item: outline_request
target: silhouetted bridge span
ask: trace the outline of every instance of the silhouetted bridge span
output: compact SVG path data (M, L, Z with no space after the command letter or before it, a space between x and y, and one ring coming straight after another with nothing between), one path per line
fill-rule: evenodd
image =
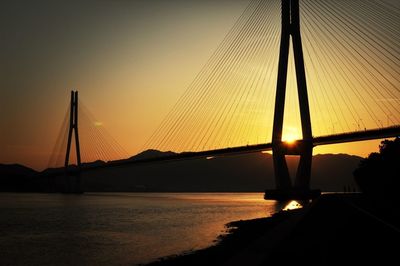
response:
M267 151L272 150L272 143L267 143L265 144L249 145L237 147L230 147L226 148L195 152L184 152L176 154L157 157L138 159L113 161L100 165L88 165L81 168L81 172L95 170L103 168L117 167L129 165L149 163L166 162L178 160L187 160L211 157L226 156L249 153ZM344 133L324 136L314 137L312 141L313 147L324 145L370 140L388 138L400 136L400 126L392 126L389 127ZM286 154L291 155L289 154L297 155L304 144L304 140L296 140L292 142L282 142L283 149L286 149Z
M211 159L222 156L230 156L258 152L271 151L273 147L272 143L249 145L237 147L233 147L195 152L184 152L176 154L149 158L137 159L129 159L112 161L102 164L83 164L79 167L75 166L68 166L67 168L52 172L45 172L42 176L59 176L65 174L74 177L75 182L80 182L80 176L82 173L104 169L130 166L157 163L166 163L176 161L199 159L204 158ZM324 136L314 137L312 140L312 147L323 145L370 140L394 137L400 136L400 126L389 127L359 131ZM308 145L302 140L296 140L292 142L281 142L281 148L288 155L298 155L302 150L304 145ZM296 191L284 192L283 196L281 192L277 192L271 189L269 197L278 199L287 197L298 198L306 198L310 197L309 192L305 195L303 191Z
M79 170L80 172L92 171L105 168L119 167L123 166L139 164L165 162L180 160L187 160L211 157L226 156L266 151L272 150L272 143L267 143L263 144L260 144L226 148L195 152L184 152L176 154L163 156L139 159L130 159L110 161L105 164L93 165L88 164L88 165L83 164ZM323 145L336 144L340 143L361 141L394 137L400 136L400 126L392 126L389 127L359 131L323 136L314 137L312 142L313 147ZM282 142L282 146L286 149L287 154L297 154L303 144L304 140L296 140L292 142ZM69 166L68 171L73 172L78 171L77 166ZM59 175L60 171L44 174L47 175Z

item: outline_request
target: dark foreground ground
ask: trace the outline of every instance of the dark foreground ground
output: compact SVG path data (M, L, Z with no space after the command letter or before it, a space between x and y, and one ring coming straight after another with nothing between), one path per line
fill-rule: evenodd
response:
M270 218L265 218L233 222L227 225L231 233L222 237L217 245L189 254L171 257L149 264L153 266L184 265L313 265L400 265L400 217L399 206L392 203L371 201L360 194L325 194L308 206L302 209L281 212Z

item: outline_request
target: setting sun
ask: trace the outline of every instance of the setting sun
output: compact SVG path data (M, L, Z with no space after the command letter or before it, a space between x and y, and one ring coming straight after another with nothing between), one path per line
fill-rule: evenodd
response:
M289 144L292 144L299 138L294 135L289 135L282 139L283 141Z
M290 144L294 143L297 140L301 139L301 134L297 128L295 127L286 127L288 128L284 128L283 136L282 137L282 141L287 143Z

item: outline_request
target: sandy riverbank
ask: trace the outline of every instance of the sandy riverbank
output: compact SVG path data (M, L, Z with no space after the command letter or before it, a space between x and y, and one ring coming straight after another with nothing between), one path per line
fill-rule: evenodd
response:
M359 194L325 194L306 208L281 212L269 218L233 222L227 225L230 234L221 237L217 244L211 247L188 254L165 258L149 265L153 266L176 265L286 265L295 263L299 265L340 265L369 263L374 262L383 265L397 265L399 261L398 254L398 245L400 238L400 219L398 213L399 207L383 202L370 201Z

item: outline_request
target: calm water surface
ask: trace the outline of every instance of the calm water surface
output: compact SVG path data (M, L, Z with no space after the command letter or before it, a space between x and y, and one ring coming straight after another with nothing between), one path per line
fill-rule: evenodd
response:
M0 265L132 265L149 262L161 257L206 247L212 245L217 236L224 232L224 225L231 221L269 216L282 207L274 201L264 201L262 193L88 193L81 195L39 194L16 194L2 193L0 197Z

